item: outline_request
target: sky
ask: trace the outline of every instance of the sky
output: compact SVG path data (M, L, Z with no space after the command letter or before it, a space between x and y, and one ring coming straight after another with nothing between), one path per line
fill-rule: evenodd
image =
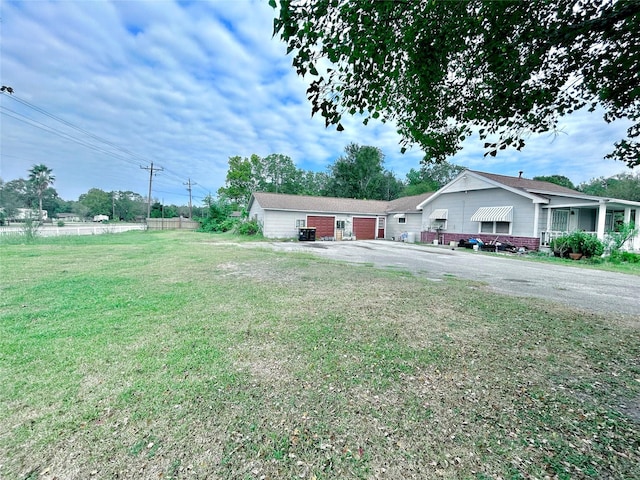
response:
M53 169L55 191L65 200L74 200L93 187L108 191L131 191L147 196L153 163L152 198L166 204L187 205L190 187L193 204L198 205L224 185L230 157L277 154L288 155L301 170L324 171L340 157L349 143L379 147L385 155L385 167L402 180L410 169L419 169L424 153L416 146L403 155L394 124L371 121L366 127L356 116L343 118L344 132L325 126L322 117L312 117L304 80L296 75L284 44L272 35L275 12L265 0L126 1L84 0L2 0L0 16L0 82L14 89L14 95L0 94L0 178L5 181L28 177L28 170L39 163ZM530 136L524 151L502 150L496 158L484 157L483 142L476 136L466 140L461 151L447 161L479 171L516 176L565 175L576 184L629 171L624 163L604 159L629 125L621 120L607 125L600 114L580 111L561 120L560 133Z

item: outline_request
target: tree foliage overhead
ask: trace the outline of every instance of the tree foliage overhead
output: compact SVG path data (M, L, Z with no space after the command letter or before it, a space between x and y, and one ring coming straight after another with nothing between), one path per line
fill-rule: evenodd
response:
M637 0L559 0L503 1L471 0L449 1L419 0L354 1L342 0L280 0L279 14L274 21L274 32L288 45L297 73L310 81L307 93L314 114L320 112L327 124L342 129L340 122L344 114L363 114L365 124L372 118L396 121L404 148L416 142L425 150L429 161L441 161L459 150L463 141L476 127L489 155L495 156L498 150L510 147L521 149L528 134L555 131L560 117L583 107L603 109L605 122L626 118L633 122L625 138L618 141L609 157L621 160L632 166L640 164L640 13ZM276 9L276 0L269 0Z

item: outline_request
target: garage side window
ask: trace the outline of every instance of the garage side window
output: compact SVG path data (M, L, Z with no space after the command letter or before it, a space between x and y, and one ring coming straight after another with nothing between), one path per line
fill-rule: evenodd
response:
M343 220L339 220L337 221L336 222L336 228L340 230L344 230L346 226L345 223L347 223Z
M397 219L399 224L404 224L406 223L406 219L405 217L401 217Z
M303 228L306 226L306 222L305 219L297 219L296 222L296 228Z

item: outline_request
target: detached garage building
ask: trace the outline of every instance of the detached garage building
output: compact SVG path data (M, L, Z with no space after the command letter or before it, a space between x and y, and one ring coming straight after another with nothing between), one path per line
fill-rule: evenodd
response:
M359 240L390 238L398 231L405 231L408 226L415 227L415 233L420 231L422 213L415 207L422 201L429 197L430 193L391 201L363 200L328 197L302 196L260 192L256 192L252 196L248 204L249 218L258 220L262 226L264 236L268 238L296 238L300 228L314 227L316 240L355 237Z

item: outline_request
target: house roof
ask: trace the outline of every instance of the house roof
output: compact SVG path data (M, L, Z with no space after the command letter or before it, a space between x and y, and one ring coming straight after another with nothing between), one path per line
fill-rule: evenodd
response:
M295 195L261 192L254 192L249 203L249 210L254 200L265 210L301 211L327 213L348 213L376 215L386 215L390 213L419 213L416 206L430 196L434 192L408 197L403 197L392 201L366 200L343 198Z
M602 197L594 197L550 182L526 179L522 177L514 177L471 170L464 170L457 177L417 206L422 209L429 203L442 194L448 192L453 187L466 179L468 175L484 181L497 187L502 188L531 199L534 203L549 204L549 195L562 196L583 201L601 201Z
M387 213L419 213L417 206L425 200L429 198L435 192L428 192L418 195L398 198L398 199L389 202L388 206Z
M468 170L473 174L501 184L508 188L525 192L544 198L548 198L548 195L552 195L568 197L582 202L586 201L591 202L606 202L613 207L636 207L640 206L640 202L637 202L609 197L603 197L590 195L549 182L533 180L519 177L514 177Z
M555 184L550 182L544 181L533 180L521 177L514 177L470 170L469 171L483 177L494 181L506 186L526 191L532 193L547 193L559 195L565 195L575 197L588 198L589 196L575 190Z

